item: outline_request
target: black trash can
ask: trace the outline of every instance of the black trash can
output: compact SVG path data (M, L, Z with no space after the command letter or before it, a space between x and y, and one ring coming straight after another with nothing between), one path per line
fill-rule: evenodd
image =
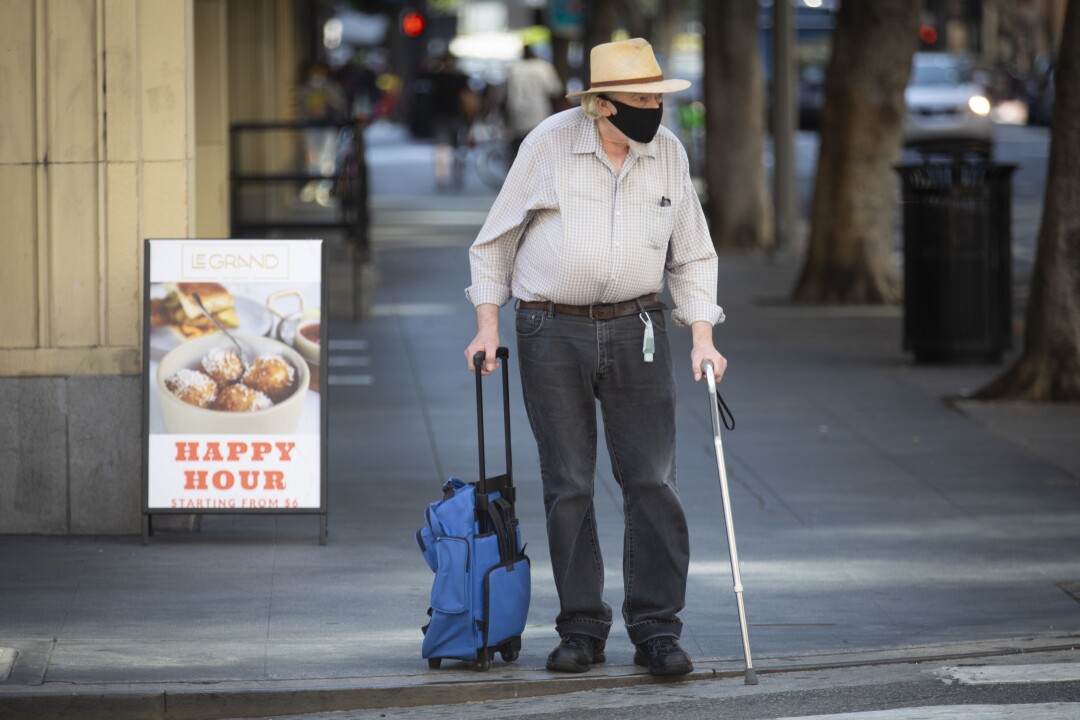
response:
M902 181L904 276L903 349L913 352L916 362L1000 362L1004 351L1011 347L1011 178L1016 165L994 163L984 159L956 158L949 162L931 161L897 167Z

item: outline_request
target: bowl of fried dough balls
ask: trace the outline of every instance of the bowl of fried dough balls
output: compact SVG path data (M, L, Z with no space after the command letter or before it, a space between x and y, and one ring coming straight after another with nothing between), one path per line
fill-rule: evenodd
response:
M272 338L233 332L244 352L242 361L235 345L218 332L182 343L164 355L158 365L156 381L166 428L169 433L216 434L292 434L297 429L310 383L310 368L296 350Z

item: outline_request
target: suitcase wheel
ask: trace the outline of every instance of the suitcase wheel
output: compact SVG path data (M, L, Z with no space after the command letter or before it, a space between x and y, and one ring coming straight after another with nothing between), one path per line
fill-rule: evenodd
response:
M429 669L439 669L441 666L441 658L429 658L428 663Z
M500 647L500 652L502 659L506 662L512 662L518 660L521 643L520 636L509 640Z
M491 657L487 649L482 649L478 657L474 663L474 669L481 672L485 672L488 671L491 665Z

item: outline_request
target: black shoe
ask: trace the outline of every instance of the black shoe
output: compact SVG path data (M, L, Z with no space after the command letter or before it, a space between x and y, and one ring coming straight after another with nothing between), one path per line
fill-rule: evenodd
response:
M688 674L694 669L690 657L680 646L677 639L671 636L659 636L636 645L634 660L635 664L649 669L650 674L657 676L671 676Z
M605 662L605 640L581 634L569 634L562 638L560 643L549 655L546 666L549 670L564 672L579 673L587 671L592 664L597 664Z

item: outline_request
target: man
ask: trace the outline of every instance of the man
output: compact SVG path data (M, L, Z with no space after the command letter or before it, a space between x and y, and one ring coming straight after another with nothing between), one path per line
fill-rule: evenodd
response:
M582 673L603 660L613 612L603 599L603 570L593 505L597 434L594 403L599 399L614 477L622 489L625 511L623 617L636 651L634 661L658 676L690 673L693 662L679 644L689 558L687 525L675 488L675 381L662 304L655 297L667 280L675 302L674 322L692 327L691 370L700 381L702 361L711 361L719 380L727 363L713 345L712 326L724 317L716 302L717 259L689 173L686 153L673 134L661 126L661 93L687 89L687 80L664 80L649 43L636 39L597 46L591 52L591 87L567 97L582 96L582 106L550 117L529 134L471 251L472 284L465 292L477 309L478 332L464 353L469 364L477 351L486 351L485 374L495 371L499 306L517 297L516 330L523 392L540 459L551 560L561 607L555 624L561 640L546 662L550 670Z
M453 186L460 187L464 181L463 173L464 167L456 156L470 125L475 118L480 100L478 95L470 88L468 76L458 68L455 57L448 51L436 58L424 78L430 86L431 100L431 112L435 126L434 169L437 190L445 190Z
M527 45L523 50L523 58L508 69L506 85L506 112L511 138L511 159L515 157L522 141L535 127L552 113L555 99L564 92L562 83L553 66L542 58L538 57L532 47Z
M332 75L329 65L318 59L307 66L303 80L297 89L297 102L301 121L334 121L347 118L348 106L344 92ZM303 133L305 161L305 171L312 175L332 175L335 170L336 153L339 128L329 126L304 128ZM332 180L311 180L301 188L300 198L303 203L315 201L324 206L329 205Z

